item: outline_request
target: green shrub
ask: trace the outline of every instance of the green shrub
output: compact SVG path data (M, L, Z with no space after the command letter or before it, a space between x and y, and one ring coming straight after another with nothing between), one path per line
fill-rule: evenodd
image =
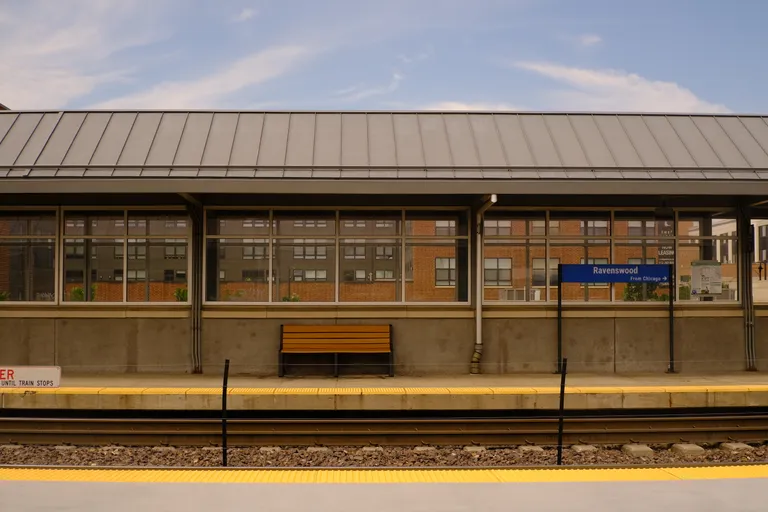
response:
M177 288L174 292L174 296L177 302L187 302L188 298L188 290L185 288Z
M10 300L10 292L6 291L0 291L0 301L6 301Z
M657 291L659 287L659 283L629 283L624 289L623 300L628 302L633 301L643 301L643 286L646 286L646 296L648 301L669 301L669 295L665 294L657 295Z

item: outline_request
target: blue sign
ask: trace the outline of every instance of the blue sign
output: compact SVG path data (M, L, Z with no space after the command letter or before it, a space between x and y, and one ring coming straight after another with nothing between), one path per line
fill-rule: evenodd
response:
M659 264L642 264L638 265L620 264L562 264L562 283L668 283L670 279L669 265Z

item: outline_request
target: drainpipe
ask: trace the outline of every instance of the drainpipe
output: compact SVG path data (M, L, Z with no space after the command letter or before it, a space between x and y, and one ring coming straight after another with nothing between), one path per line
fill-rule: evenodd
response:
M471 374L479 374L483 348L482 329L483 281L484 283L483 266L483 236L482 232L483 218L484 214L491 206L497 202L497 194L492 194L486 197L484 204L480 207L476 214L476 237L475 242L476 255L475 259L476 265L476 278L475 317L476 321L475 336L476 336L474 352L472 357L470 371Z

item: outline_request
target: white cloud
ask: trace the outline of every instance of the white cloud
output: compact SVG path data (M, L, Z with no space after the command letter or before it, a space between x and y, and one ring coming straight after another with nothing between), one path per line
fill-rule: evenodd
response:
M357 85L349 87L336 91L336 95L341 96L343 101L348 101L352 102L375 96L390 94L396 91L405 77L396 71L392 76L390 82L384 85L369 87L366 88L364 85Z
M596 45L603 41L602 37L596 34L583 34L578 37L578 42L583 46L588 47Z
M423 110L450 111L508 111L523 110L512 105L504 103L474 102L443 101L443 102L432 103L422 107Z
M162 82L146 90L103 102L93 107L107 109L135 108L150 109L188 109L220 107L223 101L231 94L278 77L291 71L301 62L312 54L312 50L302 46L280 46L260 51L237 60L215 72L192 80Z
M238 15L233 18L233 22L243 22L248 20L254 17L258 14L258 10L251 8L244 8Z
M672 112L696 112L717 113L730 111L726 106L708 102L698 97L690 90L674 82L658 81L650 80L639 75L617 70L599 70L578 68L543 62L516 62L515 66L552 79L571 88L549 91L550 103L547 108L566 110Z
M117 3L98 0L80 0L76 2L53 2L29 0L13 4L0 13L3 26L0 34L0 101L15 109L36 108L59 108L90 93L100 86L124 80L131 72L130 68L115 63L112 57L118 52L149 44L167 36L168 31L158 25L156 13L172 5L168 2L156 3L148 7L146 3L138 0L124 0Z
M404 64L407 65L411 64L425 60L429 58L433 55L434 51L433 47L429 46L428 48L421 52L411 55L398 55L398 59Z

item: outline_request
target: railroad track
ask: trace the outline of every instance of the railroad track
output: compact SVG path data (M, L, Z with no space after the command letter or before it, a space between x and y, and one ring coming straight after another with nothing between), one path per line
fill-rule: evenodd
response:
M446 445L469 444L500 445L554 445L557 440L557 418L478 418L295 419L228 419L228 442L230 446L282 445L287 446L328 445ZM182 446L218 445L221 441L221 421L214 419L162 419L28 418L2 417L0 421L0 443L98 445L117 444L131 446L165 445ZM710 443L731 441L764 442L768 440L768 414L750 415L731 415L714 414L687 416L625 417L599 416L565 418L564 444L578 444L673 443L677 442Z

